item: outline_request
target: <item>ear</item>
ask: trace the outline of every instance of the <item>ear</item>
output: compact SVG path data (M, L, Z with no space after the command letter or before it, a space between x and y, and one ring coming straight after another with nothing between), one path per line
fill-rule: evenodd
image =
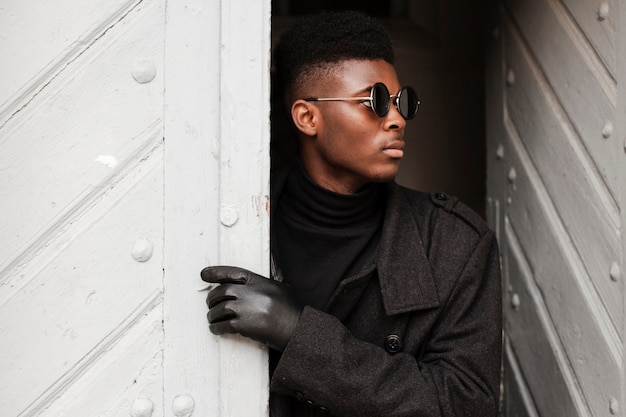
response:
M321 120L321 115L318 108L312 103L301 99L294 102L291 108L291 117L297 129L305 135L313 137L317 135L318 125Z

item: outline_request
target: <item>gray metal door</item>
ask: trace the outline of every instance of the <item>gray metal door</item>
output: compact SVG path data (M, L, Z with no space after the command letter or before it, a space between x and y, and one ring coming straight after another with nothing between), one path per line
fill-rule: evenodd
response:
M623 1L551 0L508 0L497 6L487 55L488 219L498 234L502 253L505 331L504 414L508 416L601 416L624 415L624 239L623 232L626 182L625 131L625 32L617 16L625 11Z

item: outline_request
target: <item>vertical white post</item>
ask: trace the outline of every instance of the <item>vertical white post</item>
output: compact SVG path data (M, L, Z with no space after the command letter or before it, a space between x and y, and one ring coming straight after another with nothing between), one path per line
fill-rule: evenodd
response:
M271 26L269 1L248 0L235 2L226 0L222 2L221 63L220 89L221 93L220 170L220 253L219 262L224 265L242 266L267 277L269 272L269 108L270 31ZM262 416L267 414L268 376L266 351L256 344L239 337L220 339L220 376L221 398L220 416Z
M220 0L175 0L166 3L164 131L165 149L164 173L165 177L164 238L164 325L165 335L164 358L164 417L174 416L182 409L181 398L193 401L193 416L218 416L219 402L218 344L209 333L206 318L205 293L196 290L203 285L199 275L200 270L215 258L219 249L218 234L218 161L214 154L219 146L219 92L220 74L219 70Z
M164 365L164 416L188 416L251 417L267 415L268 380L266 351L255 343L238 336L218 338L210 334L206 320L205 292L196 291L202 284L199 274L203 266L223 264L237 265L267 275L269 268L269 107L270 1L175 0L167 2L165 61L165 192L164 314L165 340Z

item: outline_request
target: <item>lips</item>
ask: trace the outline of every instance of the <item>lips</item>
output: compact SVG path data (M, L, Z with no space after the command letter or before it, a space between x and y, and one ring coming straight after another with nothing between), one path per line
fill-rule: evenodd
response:
M384 147L382 152L393 158L402 158L404 153L403 150L404 146L404 142L402 141L395 141L390 144Z

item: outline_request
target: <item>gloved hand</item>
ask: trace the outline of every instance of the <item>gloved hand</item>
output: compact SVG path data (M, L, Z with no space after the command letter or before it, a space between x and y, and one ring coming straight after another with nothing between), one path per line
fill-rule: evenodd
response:
M208 318L211 333L218 335L229 333L237 333L257 341L277 350L283 351L298 322L304 306L299 302L291 289L285 284L265 278L242 268L226 266L216 266L203 269L200 276L204 282L221 284L210 291L207 297L207 304L209 308Z

